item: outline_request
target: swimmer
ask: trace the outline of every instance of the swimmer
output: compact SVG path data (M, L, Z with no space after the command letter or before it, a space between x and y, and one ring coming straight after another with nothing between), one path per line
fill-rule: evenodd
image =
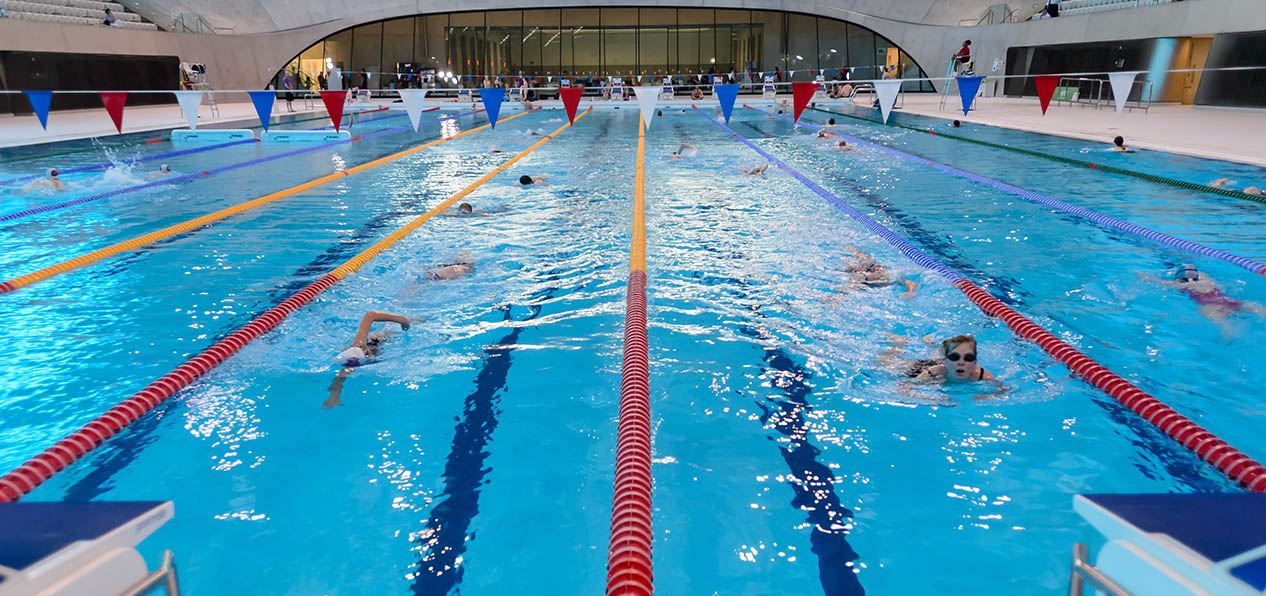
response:
M321 407L330 409L341 404L340 398L344 380L357 367L372 362L382 351L381 345L389 335L384 331L371 333L371 328L374 322L396 322L406 331L410 328L410 320L400 315L372 311L365 314L360 323L351 347L344 350L335 357L336 363L343 367L329 387L330 394Z
M1216 180L1209 183L1208 186L1216 188L1221 188L1229 185L1235 182L1226 178L1221 178Z
M715 109L715 114L719 116L723 115L722 111L720 107L719 107Z
M168 176L172 174L169 165L164 163L165 164L160 165L159 169L155 171L148 174L147 178L152 180L158 178Z
M1118 135L1113 140L1113 146L1108 149L1108 151L1125 152L1132 152L1129 148L1124 145L1124 141L1123 137Z
M833 133L824 129L819 129L816 134L816 139L826 139L832 135Z
M526 186L536 184L547 184L547 177L543 175L535 176L521 175L518 181L521 186Z
M751 176L756 176L763 175L766 171L770 164L766 163L759 166L754 167L750 169L746 169L740 170L742 173Z
M1234 184L1234 181L1225 178L1221 178L1209 183L1208 186L1216 188L1226 188L1229 190L1236 190L1229 185ZM1238 191L1252 195L1260 195L1264 194L1263 190L1255 186L1248 186Z
M470 203L462 202L456 208L456 212L448 211L443 214L446 217L467 217L479 215L482 216L488 213L484 211L475 211L473 207Z
M677 151L670 154L671 159L690 158L696 156L698 152L697 148L687 143L682 143Z
M45 177L32 181L23 188L21 192L28 193L43 188L50 188L57 191L66 190L66 186L60 179L60 172L55 168L51 168L46 171Z
M696 101L704 99L704 93L699 87L695 87L691 95L691 99Z
M961 122L958 120L953 120L950 126L954 128L961 128Z
M841 293L870 288L887 287L899 285L905 289L901 296L906 299L913 299L918 283L905 277L896 276L886 267L876 263L872 255L866 253L852 246L843 247L854 257L854 261L846 267L845 271L851 278L848 285L835 289Z
M1198 306L1198 313L1211 321L1222 325L1224 333L1230 332L1228 318L1241 311L1249 311L1261 316L1266 316L1266 309L1254 302L1243 301L1227 296L1212 277L1198 271L1194 264L1181 264L1175 272L1172 281L1163 280L1141 272L1137 274L1143 279L1177 289L1194 300Z
M995 393L974 396L977 400L995 397L1008 391L1006 386L977 363L977 343L973 335L959 335L943 340L931 359L906 360L902 358L902 351L910 339L889 333L888 339L893 346L879 355L878 360L885 368L905 376L915 383L951 384L985 382L995 387ZM936 401L951 402L948 397L932 398ZM902 393L912 395L908 386L903 386ZM933 341L930 336L924 338L924 343L930 345Z
M835 149L837 152L846 151L850 151L854 149L847 144L845 140L840 140Z
M826 127L832 127L830 128L836 127L836 120L833 118L829 118L828 123L827 122Z
M442 264L426 272L421 276L421 280L426 281L436 281L456 279L465 275L472 274L475 268L474 262L466 251L462 250L458 254L457 258L454 262Z
M505 149L495 148L494 148L489 151L489 153L494 155L499 154L505 153Z
M660 118L664 117L662 110L657 110L656 117Z

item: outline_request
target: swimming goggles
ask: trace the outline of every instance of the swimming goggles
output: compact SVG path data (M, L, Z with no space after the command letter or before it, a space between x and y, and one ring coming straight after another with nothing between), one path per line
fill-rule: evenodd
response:
M1175 280L1180 283L1186 283L1190 281L1194 281L1199 279L1199 272L1194 267L1186 266L1178 271L1175 275Z
M961 359L967 362L974 362L976 359L976 353L967 353L962 355L961 354ZM958 361L960 358L960 354L956 352L952 352L946 355L946 359L952 361Z

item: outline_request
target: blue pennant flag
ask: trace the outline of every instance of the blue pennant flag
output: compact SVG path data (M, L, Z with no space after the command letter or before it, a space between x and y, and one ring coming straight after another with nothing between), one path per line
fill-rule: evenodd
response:
M51 91L23 91L27 97L44 130L47 131L47 119L51 101Z
M730 120L733 109L735 103L739 85L735 84L724 84L720 85L714 85L714 92L720 102L721 107L726 124L728 125Z
M274 91L249 91L249 93L264 131L267 132L270 124L272 107L276 97Z
M964 116L968 115L968 112L975 96L983 80L984 76L958 76L956 78L963 108Z
M505 88L482 88L478 91L483 102L494 130L497 122L500 108L505 96Z

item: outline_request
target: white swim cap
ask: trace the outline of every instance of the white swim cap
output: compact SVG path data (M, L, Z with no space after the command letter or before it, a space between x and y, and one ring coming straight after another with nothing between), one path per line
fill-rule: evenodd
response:
M337 355L335 361L342 366L357 366L363 364L368 360L363 349L357 346L353 346L344 350Z

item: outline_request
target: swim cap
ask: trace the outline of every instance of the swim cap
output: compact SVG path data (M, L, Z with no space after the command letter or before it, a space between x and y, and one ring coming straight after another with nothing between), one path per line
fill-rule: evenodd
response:
M59 171L55 168L51 168L47 170L47 175L50 177L58 177L59 175Z
M170 172L170 167L169 165L164 163L160 167L160 171L166 172Z
M533 184L534 182L531 176L526 175L522 175L519 180L520 185L526 185Z
M1174 275L1174 279L1178 281L1187 280L1195 280L1199 279L1199 273L1196 267L1192 264L1181 264Z
M367 357L363 349L357 346L353 346L344 350L337 355L335 361L342 366L351 367L358 366L367 362Z

